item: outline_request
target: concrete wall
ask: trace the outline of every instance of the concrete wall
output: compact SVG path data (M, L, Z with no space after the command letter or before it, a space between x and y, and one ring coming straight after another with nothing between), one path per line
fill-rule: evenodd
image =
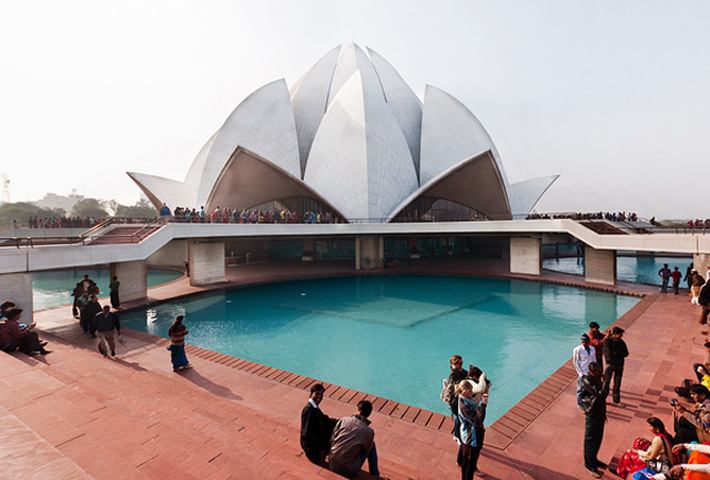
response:
M210 284L225 281L225 246L223 242L205 243L190 242L188 246L190 284L195 286Z
M541 251L542 241L541 237L510 237L510 272L523 274L540 275L542 268L542 253Z
M184 239L180 240L173 240L171 241L147 258L148 267L160 267L164 266L169 267L175 267L184 268L184 264L188 259L188 241Z
M32 273L14 273L12 274L0 274L0 303L6 301L11 301L23 310L21 322L27 324L32 323L33 302Z
M710 254L694 254L693 259L693 268L697 270L700 275L707 280L707 276L708 266L710 266Z
M585 280L588 282L599 283L607 285L616 285L616 251L612 250L598 250L588 245L585 245Z
M383 237L377 236L364 236L356 238L356 270L365 269L375 269L379 268L380 260L384 255L384 241ZM366 259L370 260L369 265Z
M147 261L143 260L138 261L110 263L110 274L112 279L116 275L120 283L119 296L121 302L125 302L142 299L147 296Z

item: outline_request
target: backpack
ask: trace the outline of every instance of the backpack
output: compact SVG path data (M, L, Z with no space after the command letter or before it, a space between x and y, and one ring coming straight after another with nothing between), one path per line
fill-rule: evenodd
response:
M448 381L448 379L443 379L442 384L443 382L442 390L440 394L440 397L442 401L451 407L454 403L456 399L454 388L454 384Z

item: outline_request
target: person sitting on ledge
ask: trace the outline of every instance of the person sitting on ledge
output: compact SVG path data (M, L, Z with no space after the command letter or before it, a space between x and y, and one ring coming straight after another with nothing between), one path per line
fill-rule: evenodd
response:
M374 431L370 426L368 418L372 411L372 405L368 400L363 400L358 403L355 415L340 419L337 423L330 441L331 445L329 460L331 470L336 473L349 478L356 476L367 459L368 461L369 473L379 478L378 460L374 438Z
M678 479L691 478L695 480L701 480L710 479L710 445L691 443L673 445L673 452L679 454L685 450L689 451L689 457L687 462L673 466L670 471L671 478ZM691 477L691 471L694 476Z
M654 435L651 444L648 448L644 449L635 450L640 461L645 462L642 468L632 470L627 477L627 480L642 480L656 474L661 468L660 464L664 465L668 468L677 463L676 455L672 450L673 444L670 436L666 431L664 424L658 417L651 417L647 419L647 426L650 433Z
M34 355L38 353L44 355L52 352L45 349L46 342L40 342L37 332L32 329L37 325L33 323L26 326L20 326L19 321L23 310L18 308L13 308L6 312L5 316L0 323L0 349L8 353L18 349L22 352L28 355Z
M690 388L690 394L696 405L692 411L685 408L675 399L671 400L671 404L679 414L675 424L675 443L706 442L710 440L710 433L707 432L710 427L710 391L702 385L692 385Z
M311 462L318 464L323 464L330 447L330 439L336 423L335 419L329 417L323 413L319 406L323 399L325 389L323 385L319 383L311 386L308 402L304 407L301 414L301 432L300 437L301 445L306 456Z

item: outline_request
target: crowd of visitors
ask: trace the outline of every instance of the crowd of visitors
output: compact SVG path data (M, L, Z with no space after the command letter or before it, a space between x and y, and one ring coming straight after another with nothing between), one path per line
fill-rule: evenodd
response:
M309 224L334 223L335 219L330 211L325 212L306 210L300 218L297 212L286 208L270 210L257 209L221 208L217 206L212 212L207 212L202 205L199 210L194 208L176 207L173 211L164 203L160 210L160 215L164 217L170 216L175 220L190 223L231 223L236 224L253 223L304 223Z
M628 212L623 211L619 212L600 212L581 212L547 213L530 213L526 219L561 219L584 220L598 220L621 221L628 221L635 222L640 220L635 212ZM649 222L653 225L655 221L655 217Z
M627 480L654 479L710 480L710 381L710 342L706 342L706 363L696 363L692 366L696 380L685 380L674 390L680 399L671 399L671 404L674 409L673 424L674 435L668 432L662 420L656 417L649 417L646 422L651 441L638 437L632 447L623 454L618 463L616 473ZM591 322L589 332L581 335L581 344L573 350L573 363L578 374L577 405L585 415L584 456L584 466L593 478L601 478L600 470L608 467L597 458L608 420L606 412L608 397L611 389L612 402L623 409L620 389L625 360L629 353L628 347L622 338L625 331L619 327L614 327L608 332L600 332L599 323ZM610 389L613 378L614 386Z
M710 218L704 220L704 221L700 219L692 220L688 220L687 222L688 226L693 227L710 227Z
M35 229L68 228L91 228L103 219L92 217L49 217L39 218L36 216L31 216L28 221L28 227Z

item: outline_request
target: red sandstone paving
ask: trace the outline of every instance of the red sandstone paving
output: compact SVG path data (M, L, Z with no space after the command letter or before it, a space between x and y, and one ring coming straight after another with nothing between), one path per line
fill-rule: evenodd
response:
M23 477L78 478L341 478L327 470L309 463L303 456L298 443L299 414L313 379L290 374L277 374L272 368L229 359L196 348L190 359L196 368L174 375L162 343L140 332L125 332L128 343L119 346L117 359L103 359L95 350L95 343L82 334L65 306L34 314L55 352L44 358L0 354L0 427L0 454L12 452L11 478ZM625 338L631 350L621 391L626 408L609 406L609 422L599 459L609 462L618 458L637 436L645 433L644 421L652 412L670 424L671 412L667 404L673 386L692 374L690 364L703 358L703 338L696 324L698 313L684 296L651 295L618 322L629 326ZM493 479L551 479L590 478L581 465L584 416L577 412L574 397L575 384L569 363L488 430L480 466ZM441 430L425 426L432 413L390 401L375 399L382 411L372 415L383 473L393 479L452 479L460 477L455 462L456 446L449 433L453 421L444 416ZM230 284L254 283L310 276L347 275L354 273L346 263L333 262L304 266L299 263L228 269ZM351 414L355 407L344 402L366 396L362 393L332 385L321 407L335 418ZM149 290L150 298L157 300L202 291L183 279ZM499 264L472 265L458 262L447 267L451 273L505 275ZM406 266L392 273L428 273L442 265L423 262ZM568 284L583 284L581 277L545 272L544 280ZM104 441L114 453L100 456L86 454ZM651 294L655 288L620 283L621 289ZM43 461L38 462L22 447L30 443ZM268 379L237 368L246 366L252 372L264 371ZM497 431L507 435L496 441ZM606 471L603 478L617 478ZM283 382L303 386L300 390ZM363 472L357 478L370 478Z

